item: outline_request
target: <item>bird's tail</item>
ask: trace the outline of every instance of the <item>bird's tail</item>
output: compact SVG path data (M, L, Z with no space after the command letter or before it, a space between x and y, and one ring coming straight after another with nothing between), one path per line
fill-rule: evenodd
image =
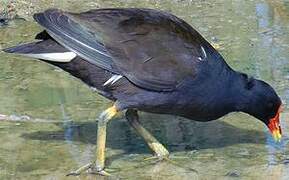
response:
M4 49L2 50L7 53L12 53L24 56L43 60L55 62L69 62L76 57L76 54L66 49L52 39L45 39L47 40L42 40L40 41L23 44L16 46Z
M60 68L69 73L73 76L81 80L85 83L91 87L94 87L97 92L111 100L115 99L112 94L110 89L103 85L107 82L111 83L115 81L117 76L112 76L116 78L111 79L112 75L111 73L85 60L78 56L73 52L67 49L58 43L45 31L44 31L36 35L35 39L39 41L24 44L4 49L2 50L7 53L11 53L42 60L42 61Z

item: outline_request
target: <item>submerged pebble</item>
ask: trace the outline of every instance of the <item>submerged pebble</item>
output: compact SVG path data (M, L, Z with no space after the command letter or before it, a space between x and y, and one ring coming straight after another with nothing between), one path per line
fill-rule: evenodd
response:
M284 160L283 161L282 163L286 165L289 165L289 158Z
M0 27L6 25L8 25L8 19L1 17L0 18Z
M8 3L8 5L0 7L0 27L3 27L9 25L9 23L15 20L24 20L25 22L25 19L19 16L16 9L14 4L12 3Z

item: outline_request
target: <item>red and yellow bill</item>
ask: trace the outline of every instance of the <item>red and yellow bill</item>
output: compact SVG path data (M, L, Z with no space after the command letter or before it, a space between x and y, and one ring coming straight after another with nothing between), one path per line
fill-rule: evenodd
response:
M282 110L281 104L280 106L277 113L276 113L275 117L271 118L269 121L268 127L273 137L276 142L280 142L282 137L282 131L281 129L279 117Z

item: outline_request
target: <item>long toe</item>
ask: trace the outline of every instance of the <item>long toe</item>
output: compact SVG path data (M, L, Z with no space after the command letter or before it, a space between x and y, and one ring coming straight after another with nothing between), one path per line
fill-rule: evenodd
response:
M81 174L82 173L87 171L93 167L93 163L89 163L81 167L74 171L72 171L65 176L77 176Z
M91 174L99 175L104 176L112 176L112 175L104 170L102 170L90 169L88 173Z
M104 176L111 176L111 174L110 174L103 169L100 168L92 163L89 163L81 167L74 171L72 171L65 176L78 176L84 173L99 175Z

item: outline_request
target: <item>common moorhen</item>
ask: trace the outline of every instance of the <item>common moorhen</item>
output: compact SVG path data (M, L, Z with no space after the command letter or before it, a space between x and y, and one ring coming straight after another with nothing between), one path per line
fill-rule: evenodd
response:
M263 81L252 78L243 73L237 72L230 68L223 58L199 33L183 20L169 13L151 9L122 8L118 9L96 9L81 13L71 13L56 9L50 9L34 15L34 19L45 29L35 36L38 41L5 49L5 52L18 54L38 59L54 65L68 72L81 80L89 86L95 88L98 93L114 102L114 105L103 112L98 120L96 160L72 173L77 174L88 169L104 174L106 131L107 122L111 119L120 111L126 110L126 117L129 123L144 139L156 156L160 158L166 157L169 153L164 146L157 141L139 122L137 111L177 115L197 121L208 121L217 119L231 112L240 111L250 114L266 124L276 140L281 140L281 130L279 120L279 115L281 107L281 100L271 86Z

